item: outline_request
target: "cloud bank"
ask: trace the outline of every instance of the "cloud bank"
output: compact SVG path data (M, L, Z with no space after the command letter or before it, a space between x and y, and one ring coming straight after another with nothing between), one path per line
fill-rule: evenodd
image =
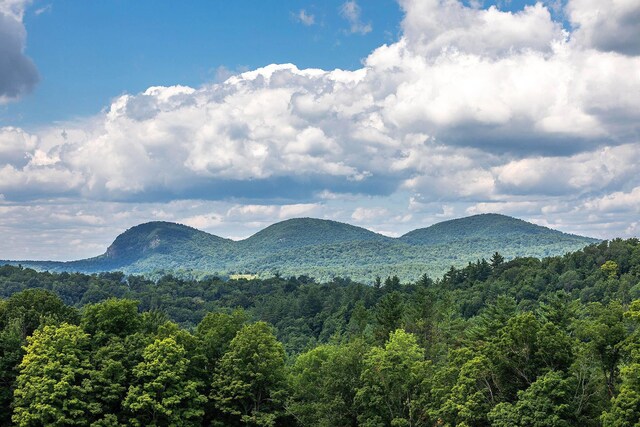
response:
M399 0L405 15L399 41L375 49L357 70L298 69L294 64L275 64L229 77L223 82L197 87L151 87L142 93L118 96L101 115L32 132L14 128L0 128L0 190L4 205L23 206L73 206L84 213L83 204L107 203L155 218L158 202L199 204L192 213L181 209L163 213L168 219L201 225L211 231L232 229L238 236L249 234L252 226L230 226L237 219L256 226L291 216L312 215L344 220L393 234L453 216L492 211L503 212L569 231L604 237L639 234L633 223L640 205L640 44L640 3L632 0L569 0L564 11L573 27L565 29L540 2L515 12L467 7L455 0ZM342 8L344 16L362 26L359 9ZM144 215L134 214L122 223L130 225ZM97 211L94 215L105 222L109 217ZM246 216L261 211L259 221Z

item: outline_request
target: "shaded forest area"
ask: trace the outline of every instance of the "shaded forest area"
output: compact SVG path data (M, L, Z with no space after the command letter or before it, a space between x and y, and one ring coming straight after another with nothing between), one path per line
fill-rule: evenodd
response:
M195 281L166 276L156 282L115 272L95 275L41 273L20 267L0 266L0 425L74 425L365 426L636 426L640 417L640 240L632 239L600 243L561 257L504 259L498 254L460 269L452 268L436 281L426 276L414 283L402 283L393 276L369 286L337 278L328 283L317 283L307 276L226 282L216 278Z

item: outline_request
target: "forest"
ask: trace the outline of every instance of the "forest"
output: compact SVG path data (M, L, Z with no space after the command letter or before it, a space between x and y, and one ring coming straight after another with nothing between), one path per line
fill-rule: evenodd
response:
M238 274L256 275L263 280L277 273L289 277L303 274L321 281L330 281L337 275L370 284L377 275L384 277L396 275L404 281L416 281L425 273L438 278L452 265L459 267L493 252L497 247L504 257L509 259L519 256L545 257L559 255L580 249L599 240L565 233L500 214L481 214L441 222L428 227L414 230L398 238L393 238L345 223L315 218L295 218L273 224L243 240L235 241L219 237L181 224L156 221L137 225L118 235L105 253L96 257L66 262L44 261L0 261L0 265L5 263L56 272L82 272L88 274L113 271L142 275L155 281L168 274L183 278L201 279L213 275L232 277Z
M0 425L39 426L397 426L640 426L640 239L618 239L594 244L562 257L505 259L499 252L461 268L452 267L440 278L425 276L414 282L403 283L395 276L373 278L373 286L341 278L321 283L308 276L229 280L213 277L193 281L168 275L156 280L117 272L94 274L40 272L20 266L0 266Z

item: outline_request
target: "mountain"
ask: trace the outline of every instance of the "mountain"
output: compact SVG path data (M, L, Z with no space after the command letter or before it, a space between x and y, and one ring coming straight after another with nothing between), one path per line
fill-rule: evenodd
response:
M390 241L390 238L363 228L335 221L310 218L297 218L287 220L271 225L248 238L239 242L239 246L251 252L260 251L265 251L269 252L293 249L308 246L323 245L354 241Z
M334 221L310 218L291 219L274 224L241 241L232 241L183 225L166 222L150 222L133 227L117 237L102 256L69 262L19 261L22 265L42 270L92 272L119 270L129 274L143 274L155 276L169 272L197 277L243 273L270 276L276 273L284 275L308 275L324 281L336 276L349 277L355 280L370 281L376 276L398 275L402 280L414 280L425 273L436 278L453 265L459 267L481 258L488 258L497 251L507 258L522 256L540 257L558 255L579 249L598 240L564 233L507 216L495 214L483 214L443 222L407 233L399 238L392 238L352 225Z
M167 271L188 270L199 270L205 260L210 268L216 268L221 269L228 260L232 258L231 251L234 242L181 224L157 221L141 224L133 227L120 234L102 255L88 259L66 262L40 261L20 261L22 265L53 271L65 271L94 272L118 270L134 273L146 273L156 271L160 269ZM219 259L223 263L216 263Z
M135 226L118 236L108 248L103 257L118 263L126 264L154 254L173 254L177 252L190 252L196 256L206 256L213 250L226 247L231 244L231 240L212 235L194 228L179 224L167 222L150 222Z
M520 241L529 244L539 240L550 242L556 242L578 243L584 241L584 237L565 233L530 223L523 220L500 214L488 213L440 222L429 227L414 230L400 237L399 240L413 245L430 245L464 241L492 241L509 242Z

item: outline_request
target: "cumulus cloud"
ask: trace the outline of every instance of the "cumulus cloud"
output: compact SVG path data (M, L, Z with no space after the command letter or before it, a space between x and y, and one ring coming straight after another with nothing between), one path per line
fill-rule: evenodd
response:
M389 193L400 186L417 189L430 186L453 196L490 195L493 187L491 172L502 166L502 187L516 183L508 174L520 172L533 155L554 160L557 155L575 154L606 145L629 144L637 128L638 101L627 94L638 84L630 78L620 86L626 91L620 94L612 75L592 69L582 72L562 54L551 60L528 51L508 59L490 60L479 56L441 55L438 65L430 65L401 41L395 45L381 48L369 57L365 68L354 71L300 70L292 65L274 65L233 76L224 82L195 89L186 87L153 87L138 95L125 95L115 99L108 112L81 129L70 128L66 138L61 138L59 128L40 135L21 136L32 142L22 152L11 149L14 163L19 157L31 160L25 165L14 164L14 174L29 174L34 168L43 173L65 169L80 177L79 192L86 197L117 199L166 192L170 198L197 196L212 199L231 196L223 187L244 182L267 188L288 182L292 197L306 197L323 190L336 192ZM611 66L624 65L635 58L613 57ZM624 106L624 115L616 113ZM610 98L620 95L617 103ZM455 186L464 180L465 187Z
M293 216L320 216L356 221L372 229L402 231L454 216L495 210L582 233L604 236L630 229L628 216L637 208L637 166L640 162L640 58L628 44L608 48L593 37L604 24L580 14L593 8L584 2L570 1L567 9L576 28L567 33L540 2L517 12L467 7L455 0L400 0L405 16L399 41L375 49L357 70L300 69L292 64L273 64L254 70L225 75L220 81L195 88L181 86L157 87L115 98L102 115L30 133L18 128L0 128L0 189L5 203L61 197L105 203L132 201L151 203L187 200L229 204L222 210L180 213L165 210L165 217L216 230L228 226L232 218L242 218L254 227ZM624 21L627 2L612 0L605 23ZM356 2L348 2L343 15L361 19ZM236 229L234 236L246 235L247 229Z
M32 90L39 78L34 62L24 54L26 43L26 30L22 21L25 6L29 3L29 0L5 0L0 3L0 104L16 99Z
M40 182L41 177L68 177L64 188L86 198L118 200L244 197L250 199L313 199L317 193L390 194L402 188L436 199L488 199L501 194L603 190L623 181L629 174L629 162L636 148L640 113L640 79L640 58L579 47L569 40L541 3L516 13L466 7L456 1L400 1L405 13L403 37L396 43L378 48L366 60L363 68L354 71L301 69L291 64L271 65L231 76L222 82L195 88L182 86L152 87L141 93L117 97L105 114L61 129L54 128L32 135L18 129L4 129L0 137L8 141L0 152L7 164L2 170L11 184ZM352 16L360 16L356 3L346 2L344 8ZM570 170L558 167L565 156L573 166ZM7 198L12 196L11 188L1 188ZM22 197L28 197L30 188L22 188Z
M571 22L576 29L574 33L577 43L603 51L609 51L621 53L627 55L640 55L640 3L635 0L611 0L607 1L589 0L569 0L566 6L567 13Z
M637 144L627 144L616 147L607 147L595 152L589 152L567 157L543 157L529 158L512 161L493 170L496 177L497 184L504 193L553 195L570 193L576 195L598 191L620 188L640 181L637 176L637 166L640 162L640 151Z
M28 133L21 129L13 127L0 128L0 164L9 164L18 166L22 166L27 163L28 158L27 154L33 151L37 146L37 137Z
M561 24L553 21L548 9L540 2L532 6L526 5L522 11L516 13L500 11L495 5L485 9L470 8L455 0L400 0L399 2L406 15L402 24L405 38L413 51L426 55L437 55L444 51L453 50L466 53L497 55L510 55L515 51L530 50L549 52L554 42L565 38Z

